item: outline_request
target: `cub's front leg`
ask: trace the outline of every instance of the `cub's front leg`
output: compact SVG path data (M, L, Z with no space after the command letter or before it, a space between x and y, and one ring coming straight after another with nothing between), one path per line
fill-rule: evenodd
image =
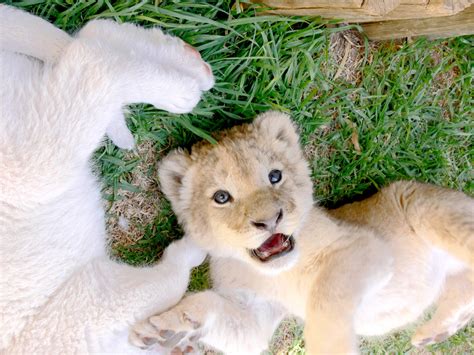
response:
M250 292L244 291L229 290L228 292L218 293L214 291L207 291L189 295L174 307L162 314L156 315L136 324L132 329L130 335L131 343L141 348L146 348L156 343L170 349L177 353L182 352L186 353L196 349L196 342L200 341L227 354L259 354L267 348L269 340L285 314L283 308L279 305L268 301Z
M361 301L367 293L385 282L390 276L390 256L384 243L374 235L358 237L353 235L361 232L353 229L350 236L340 238L356 240L349 245L343 245L340 249L326 254L318 260L318 264L315 268L317 275L313 283L306 306L305 325L304 334L307 354L349 354L358 352L357 339L354 327L354 315Z

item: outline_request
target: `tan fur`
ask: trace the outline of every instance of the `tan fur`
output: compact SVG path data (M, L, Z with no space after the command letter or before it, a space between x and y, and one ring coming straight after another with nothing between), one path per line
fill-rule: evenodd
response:
M329 212L313 205L312 187L308 168L298 143L298 136L289 118L281 113L270 112L258 117L253 124L236 127L224 133L218 144L200 143L189 153L181 150L170 154L163 162L160 171L161 183L187 233L212 255L213 290L188 296L175 308L136 325L131 335L132 342L142 346L155 340L170 347L184 347L197 339L228 353L258 353L265 349L278 322L288 313L305 319L305 340L307 353L357 353L357 335L380 335L414 322L434 303L438 307L432 319L417 330L411 342L417 346L440 341L467 324L474 314L474 200L462 193L431 185L408 181L393 183L368 199ZM280 208L285 213L275 232L294 236L296 242L294 251L279 258L263 263L250 255L249 250L259 247L272 233L254 228L252 221L271 219ZM212 200L216 190L228 190L232 196L231 202L220 206ZM268 174L273 168L283 171L283 180L274 186L269 183Z

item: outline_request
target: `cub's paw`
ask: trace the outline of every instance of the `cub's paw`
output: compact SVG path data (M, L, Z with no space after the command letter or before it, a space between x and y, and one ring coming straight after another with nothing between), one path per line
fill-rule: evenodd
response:
M474 317L474 308L460 313L440 324L437 322L429 321L417 329L411 340L412 345L416 347L422 347L442 342L446 340L453 335L459 330L468 324Z
M452 335L448 332L441 332L443 333L429 335L420 333L415 335L411 340L412 345L417 348L438 343L444 341Z
M145 349L157 343L163 347L171 349L172 354L192 353L197 351L197 341L201 338L203 329L202 316L198 313L203 312L179 304L169 311L157 316L153 316L146 320L135 325L132 329L130 333L129 339L132 344L140 348Z

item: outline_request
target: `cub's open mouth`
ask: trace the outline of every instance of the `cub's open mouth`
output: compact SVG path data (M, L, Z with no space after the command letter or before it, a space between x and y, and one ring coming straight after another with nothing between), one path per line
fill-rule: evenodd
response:
M284 255L288 253L293 250L295 242L294 237L278 233L271 236L263 243L259 247L255 249L249 250L252 256L258 259L262 262L266 262Z

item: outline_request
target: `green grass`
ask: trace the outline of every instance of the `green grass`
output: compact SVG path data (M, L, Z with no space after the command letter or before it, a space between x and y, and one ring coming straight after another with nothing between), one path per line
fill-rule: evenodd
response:
M151 140L160 156L175 147L190 145L213 131L251 120L256 114L271 108L289 112L300 127L302 141L310 161L315 187L315 196L322 204L330 207L361 196L392 181L400 179L415 179L451 187L474 195L474 175L472 165L474 160L473 77L474 37L468 37L432 42L420 39L410 43L402 42L371 46L361 53L362 63L358 69L360 81L352 82L334 78L339 66L330 55L330 35L349 28L326 26L327 20L265 16L254 17L255 9L238 12L231 1L157 1L158 6L146 1L60 1L27 0L8 2L42 16L67 31L74 32L90 19L107 18L150 26L159 25L168 32L178 35L199 49L204 59L212 65L217 84L191 114L179 116L160 111L146 105L131 106L128 121L137 141ZM143 227L143 238L135 245L117 246L114 252L128 263L141 264L155 261L164 247L182 233L168 203L164 204L154 222ZM127 160L121 151L108 142L97 151L96 160L107 187L112 188L112 193L105 198L118 199L122 190L135 191L129 180L138 160ZM364 342L364 353L410 353L407 332L383 340ZM473 327L468 327L464 332L429 350L444 353L469 351L474 345ZM207 270L205 266L193 273L192 290L208 287ZM301 333L296 326L294 342L289 345L291 353L302 353ZM355 150L353 138L356 133L361 150Z

